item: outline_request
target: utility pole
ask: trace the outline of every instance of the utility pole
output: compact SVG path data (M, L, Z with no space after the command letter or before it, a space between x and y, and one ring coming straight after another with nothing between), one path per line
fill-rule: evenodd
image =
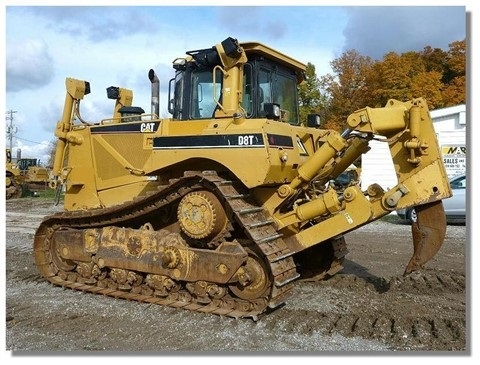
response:
M10 115L8 116L6 116L6 120L10 122L9 125L7 122L7 134L9 139L9 143L10 151L13 152L12 150L13 146L13 135L18 132L16 126L13 125L13 114L17 112L18 111L10 110L9 111L5 113Z

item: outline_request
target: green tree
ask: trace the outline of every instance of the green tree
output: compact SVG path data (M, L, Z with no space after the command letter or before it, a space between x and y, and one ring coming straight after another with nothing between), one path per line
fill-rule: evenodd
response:
M307 120L307 115L311 113L321 113L321 111L325 105L325 99L322 95L320 91L320 82L316 74L314 65L308 62L306 69L304 82L300 84L299 89L299 98L300 120L303 122Z

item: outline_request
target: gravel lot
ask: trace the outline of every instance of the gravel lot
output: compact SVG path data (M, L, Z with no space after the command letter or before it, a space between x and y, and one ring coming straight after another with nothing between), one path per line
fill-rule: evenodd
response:
M40 198L24 198L6 201L6 349L15 361L25 355L62 352L105 351L170 355L195 353L210 354L276 354L281 351L312 355L365 354L391 354L398 351L414 352L420 354L424 351L446 351L450 354L466 356L470 351L467 320L468 310L465 257L467 246L466 226L449 224L445 243L435 258L420 272L403 278L402 273L411 254L410 227L393 215L346 235L349 250L344 271L330 279L322 282L298 282L294 291L294 295L285 306L263 316L256 322L248 319L235 319L122 300L55 287L41 278L34 264L32 246L34 233L43 216L62 210L61 206L54 207L51 201Z

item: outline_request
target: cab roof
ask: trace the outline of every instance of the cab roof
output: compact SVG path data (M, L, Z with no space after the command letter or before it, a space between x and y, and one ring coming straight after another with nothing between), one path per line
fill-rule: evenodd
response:
M297 73L302 74L306 71L306 65L280 52L261 43L257 42L247 42L243 43L240 43L240 45L244 50L248 57L248 53L254 53L262 55L270 59L272 59L286 66L286 67L294 69Z

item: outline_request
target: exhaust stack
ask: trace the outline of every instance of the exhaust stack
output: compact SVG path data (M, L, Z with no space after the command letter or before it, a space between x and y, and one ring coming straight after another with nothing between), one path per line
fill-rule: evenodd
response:
M148 75L149 79L151 82L151 113L159 117L159 80L153 69L150 69Z

